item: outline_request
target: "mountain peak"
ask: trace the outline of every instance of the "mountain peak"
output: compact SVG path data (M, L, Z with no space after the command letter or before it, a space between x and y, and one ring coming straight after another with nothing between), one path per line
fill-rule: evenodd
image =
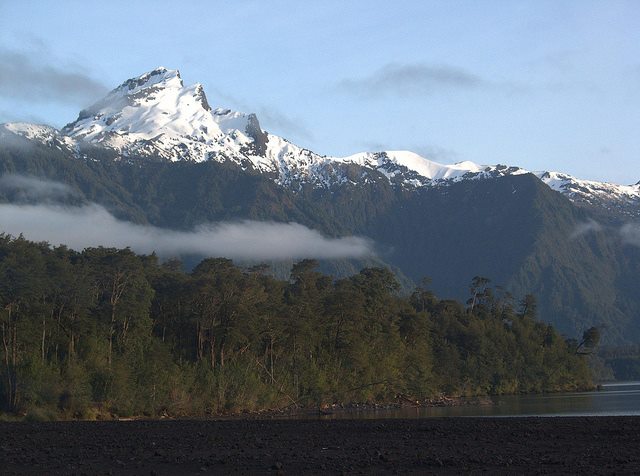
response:
M76 140L115 149L123 156L155 156L171 160L187 160L198 161L207 160L211 155L222 154L227 155L246 154L264 156L268 139L267 134L262 131L255 115L247 114L219 108L212 111L202 84L197 83L191 86L185 86L178 70L159 67L137 77L129 79L113 90L104 98L81 112L76 120L63 128L62 133Z
M75 139L107 146L124 152L166 155L159 143L149 149L149 140L160 137L171 138L175 146L184 137L203 143L222 135L210 112L211 108L208 103L203 87L199 84L188 87L184 86L179 71L160 67L136 77L129 79L113 90L104 98L81 112L76 121L64 127L63 133Z
M86 130L87 121L101 122L108 127L115 123L122 115L125 108L139 106L144 103L151 104L157 99L158 95L164 91L172 91L176 93L180 92L184 87L179 71L168 69L164 67L159 67L153 70L136 77L127 80L110 92L107 96L80 112L75 122L68 124L63 128L63 132L73 137L82 139L92 136L92 132L105 132L103 127L98 127L93 123L90 131ZM208 106L204 92L200 89L199 95L201 98L199 102ZM83 127L78 127L81 123Z
M155 86L158 87L177 87L181 88L184 86L180 74L178 70L172 70L161 66L136 78L129 79L116 88L112 93L119 92L127 94L134 94L140 90Z

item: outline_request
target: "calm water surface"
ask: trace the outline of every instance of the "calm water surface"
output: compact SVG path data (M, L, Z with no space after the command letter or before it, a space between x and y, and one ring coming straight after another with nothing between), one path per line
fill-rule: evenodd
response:
M640 382L604 383L600 391L589 392L534 395L500 396L492 397L493 405L470 405L453 407L407 408L386 410L354 412L338 412L321 418L414 418L455 416L494 417L535 416L595 416L640 415Z

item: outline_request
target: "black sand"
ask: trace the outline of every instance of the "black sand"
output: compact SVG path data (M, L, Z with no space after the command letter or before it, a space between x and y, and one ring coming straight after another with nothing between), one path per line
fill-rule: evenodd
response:
M76 422L40 423L0 423L0 474L292 474L470 474L640 474L640 417L560 417L556 418L448 418L410 420L291 420Z

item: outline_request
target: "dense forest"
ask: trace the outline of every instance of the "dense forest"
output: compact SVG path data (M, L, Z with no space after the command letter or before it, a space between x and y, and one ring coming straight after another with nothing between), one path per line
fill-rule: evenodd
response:
M535 299L528 295L519 302L483 277L473 279L467 304L437 298L424 283L409 296L400 295L394 274L383 268L367 268L350 277L337 279L318 272L315 260L304 260L293 265L287 282L268 275L265 265L242 269L225 258L205 259L188 273L178 261L160 262L156 256L140 256L127 249L90 248L81 252L0 234L0 328L1 336L0 405L3 412L52 418L94 418L102 414L195 416L245 410L274 409L293 405L312 406L338 402L389 402L401 396L417 400L438 395L477 395L589 388L592 380L582 351L591 343L563 338L550 326L537 321Z

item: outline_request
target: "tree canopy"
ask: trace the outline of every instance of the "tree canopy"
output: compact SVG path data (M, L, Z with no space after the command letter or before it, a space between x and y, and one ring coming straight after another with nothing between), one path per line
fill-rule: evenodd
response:
M409 297L401 296L395 275L385 268L366 268L349 277L337 279L319 272L315 260L304 260L293 265L289 281L271 277L263 265L245 269L224 258L206 258L188 273L175 259L162 263L154 255L140 256L127 249L92 248L79 252L0 234L0 327L2 367L0 371L0 407L7 412L45 411L54 416L91 418L101 411L125 415L207 415L221 412L331 403L391 401L400 394L417 400L437 395L475 395L579 389L592 385L584 357L550 326L535 320L535 299L527 295L517 310L512 295L490 287L487 278L476 277L471 285L468 305L435 297L426 279ZM589 330L583 337L582 349L595 347L598 336Z

